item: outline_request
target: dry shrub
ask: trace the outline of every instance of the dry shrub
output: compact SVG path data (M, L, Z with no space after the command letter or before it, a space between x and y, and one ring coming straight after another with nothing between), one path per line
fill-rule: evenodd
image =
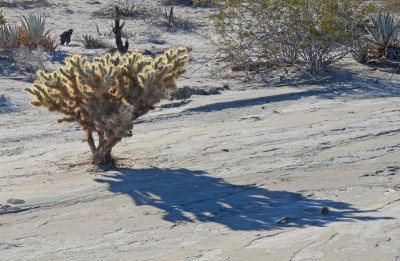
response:
M50 36L49 32L46 32L41 38L36 41L32 40L27 32L21 28L19 28L18 33L18 40L19 44L26 46L30 49L35 49L39 47L41 47L46 51L53 51L57 48L56 40Z
M19 69L21 69L28 72L33 73L40 69L43 70L47 69L50 62L51 57L45 52L44 48L40 46L36 49L32 50L29 47L22 45L14 52L14 58L17 63Z
M88 49L91 49L104 48L108 46L105 43L105 42L98 38L87 34L83 35L81 40L79 41L84 45L82 46Z
M20 8L29 9L38 7L43 6L48 6L51 4L46 0L0 0L0 7L16 8Z
M398 0L383 0L383 6L386 11L390 11L392 12L399 13L400 11L400 1Z
M219 38L218 43L221 53L221 57L231 68L244 69L251 69L265 66L294 64L303 65L313 74L318 74L326 66L342 58L348 54L354 42L360 38L364 32L364 25L372 9L370 1L364 0L220 0L215 0L214 3L218 11L212 18Z
M100 9L93 12L92 16L100 18L110 18L110 19L114 18L113 14L115 6L119 6L118 7L120 11L120 17L123 18L141 18L146 17L150 15L150 11L147 7L143 5L144 0L139 1L135 0L120 0L113 3L105 6Z
M211 6L213 2L212 0L164 0L162 1L164 5L175 5L192 6Z

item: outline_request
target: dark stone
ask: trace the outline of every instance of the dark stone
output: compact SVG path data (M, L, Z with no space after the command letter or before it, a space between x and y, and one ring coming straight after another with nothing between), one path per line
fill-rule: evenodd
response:
M321 210L321 214L326 215L330 214L329 213L329 208L327 207L323 207Z

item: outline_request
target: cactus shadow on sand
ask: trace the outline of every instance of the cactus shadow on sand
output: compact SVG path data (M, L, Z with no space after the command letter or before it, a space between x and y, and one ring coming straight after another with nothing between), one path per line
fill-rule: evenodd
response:
M123 168L118 170L118 175L106 175L101 179L96 179L97 182L107 183L110 192L129 195L133 200L136 206L146 205L156 207L163 211L163 219L172 223L191 222L211 222L224 225L233 230L251 231L266 230L282 227L324 226L332 222L349 222L366 221L382 219L392 219L392 217L377 217L375 211L369 211L359 210L346 203L322 199L303 198L301 194L285 191L274 191L252 185L233 185L220 178L213 177L202 171L195 171L187 169L162 169L158 168L140 169ZM327 206L330 210L328 215L322 215L320 210ZM284 217L288 217L288 222L283 225L276 221Z

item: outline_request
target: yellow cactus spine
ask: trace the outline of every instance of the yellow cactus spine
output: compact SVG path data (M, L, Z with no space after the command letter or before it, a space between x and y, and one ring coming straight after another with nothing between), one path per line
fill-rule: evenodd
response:
M107 54L91 61L87 58L77 54L65 59L65 65L52 72L38 71L35 82L24 90L37 98L30 103L34 106L45 106L51 111L57 111L65 115L56 122L77 122L84 127L85 139L88 143L93 156L93 163L97 165L106 164L114 164L111 154L111 150L121 139L132 135L133 120L143 115L153 108L161 99L166 98L166 92L176 90L176 80L185 72L185 68L188 58L188 51L184 46L170 50L154 59L142 55L138 50L123 54ZM97 133L99 137L99 143L95 144L92 133Z

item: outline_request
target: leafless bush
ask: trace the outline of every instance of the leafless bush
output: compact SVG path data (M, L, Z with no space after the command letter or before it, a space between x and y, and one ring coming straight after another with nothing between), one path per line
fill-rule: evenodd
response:
M108 18L112 19L113 17L113 13L115 6L119 6L120 14L121 18L142 18L150 15L150 11L147 7L143 5L144 0L139 1L137 0L120 0L112 4L107 5L98 10L94 11L92 14L92 16L100 18Z
M191 6L210 6L212 5L212 1L210 0L164 0L162 1L164 5L174 5Z
M271 66L294 65L304 66L313 74L318 74L327 66L339 60L349 53L351 46L364 34L363 27L373 7L368 1L360 0L318 0L296 1L276 0L272 1L256 0L214 0L218 12L211 16L219 39L217 43L221 54L220 58L235 71L246 70L257 70Z
M44 70L48 68L51 59L50 55L45 52L43 48L39 46L36 50L31 50L27 47L23 45L16 50L14 54L14 58L17 63L18 68L24 71L31 73L33 73L40 69Z
M0 7L17 8L21 8L28 9L46 5L47 6L51 4L46 0L0 0Z

